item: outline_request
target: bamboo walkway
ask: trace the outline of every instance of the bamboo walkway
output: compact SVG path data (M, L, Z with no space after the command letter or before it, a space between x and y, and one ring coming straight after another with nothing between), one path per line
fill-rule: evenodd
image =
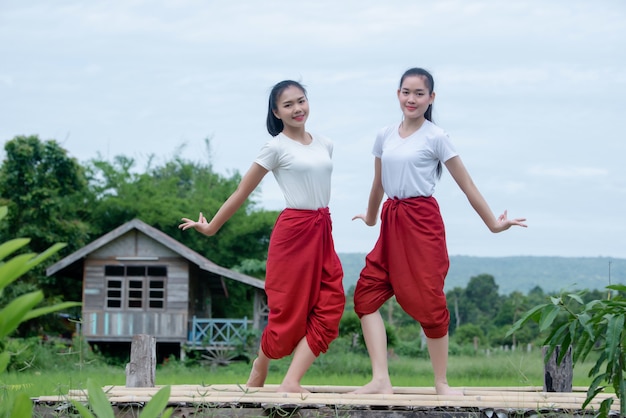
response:
M304 386L312 393L304 394L276 393L276 385L268 385L262 388L248 388L237 385L171 385L170 405L180 412L177 416L247 416L289 416L376 417L381 416L392 417L524 417L543 416L574 417L593 416L602 401L614 395L601 393L583 410L582 406L586 397L586 388L577 387L571 392L565 393L543 392L543 387L464 387L464 396L437 396L433 388L411 387L395 387L393 395L359 395L348 393L358 387L342 386ZM162 387L144 388L130 388L123 386L108 386L103 388L111 403L119 410L136 408L140 409ZM87 393L83 390L72 390L65 396L44 396L34 399L35 405L51 407L66 404L71 400L87 403ZM612 406L617 416L620 401L616 397ZM180 414L186 409L188 414Z

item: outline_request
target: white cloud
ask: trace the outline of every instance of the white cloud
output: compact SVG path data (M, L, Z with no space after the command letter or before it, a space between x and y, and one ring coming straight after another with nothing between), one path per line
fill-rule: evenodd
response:
M411 66L424 66L434 72L437 95L434 118L449 132L471 174L492 207L531 218L528 229L493 239L448 175L437 188L451 239L451 251L488 255L544 253L567 255L581 252L565 229L587 218L589 254L626 255L624 246L602 241L616 238L606 226L621 217L626 198L622 158L626 149L626 128L620 113L626 106L626 60L622 50L626 42L626 7L618 1L555 0L551 1L439 0L435 2L353 0L292 3L286 0L231 2L208 0L126 1L122 2L63 0L54 3L32 0L25 2L2 2L0 17L0 137L3 141L23 133L62 140L70 154L84 161L102 151L105 157L122 154L140 158L154 153L166 157L183 142L188 144L183 155L195 159L207 135L212 137L216 170L245 172L267 136L264 123L268 91L275 82L285 78L299 79L308 87L311 104L310 130L329 136L335 143L332 213L338 250L366 252L376 239L376 230L348 221L366 205L372 176L371 146L378 128L401 120L395 92L402 71ZM284 199L270 175L262 186L261 203L273 209L281 207ZM601 205L579 198L582 184ZM594 209L602 211L602 222L589 216ZM550 251L537 244L541 241L555 243Z
M552 177L568 179L585 178L583 179L604 177L608 176L609 172L606 168L580 167L548 167L534 166L529 169L529 174L533 176L548 177Z

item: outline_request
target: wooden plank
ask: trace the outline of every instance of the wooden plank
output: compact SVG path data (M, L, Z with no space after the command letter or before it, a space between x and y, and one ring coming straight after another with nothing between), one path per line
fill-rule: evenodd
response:
M197 404L228 405L247 408L260 406L264 407L323 408L330 406L345 408L414 410L418 408L490 408L494 409L535 411L540 410L581 410L586 397L586 387L576 392L544 392L538 387L510 387L498 388L464 387L465 396L441 396L434 394L433 388L407 387L397 387L395 394L379 394L361 395L348 392L357 388L353 386L306 386L307 389L320 391L306 394L276 393L277 385L268 385L262 388L249 388L239 385L172 385L171 390L170 403L179 404ZM121 386L107 386L103 388L110 401L117 404L147 402L163 385L150 388L132 388ZM85 401L87 395L85 390L70 390L67 396L45 397L37 398L42 402L76 400ZM609 393L599 393L586 409L598 409L602 400L616 396ZM614 402L613 409L618 410L619 402Z

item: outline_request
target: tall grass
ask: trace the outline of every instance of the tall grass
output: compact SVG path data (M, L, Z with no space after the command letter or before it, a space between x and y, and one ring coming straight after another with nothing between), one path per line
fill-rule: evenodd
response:
M123 365L112 366L96 361L82 363L58 361L56 367L50 361L47 366L40 364L21 371L11 371L0 376L0 403L21 391L34 398L46 395L66 395L70 389L85 389L87 380L92 379L98 386L125 385L125 370ZM448 379L450 384L457 387L480 386L543 386L543 362L540 349L529 352L494 351L488 356L483 353L454 355L449 358ZM359 386L368 382L371 376L369 357L363 352L352 352L339 345L318 358L303 379L305 385ZM180 361L170 360L165 364L157 366L156 385L205 384L245 384L251 365L244 361L234 362L226 366L204 365L187 365ZM433 376L429 359L423 357L389 356L389 367L393 386L433 386ZM285 358L271 363L267 384L278 384L286 372L291 358ZM574 386L588 386L591 382L587 375L594 362L589 359L588 363L577 364L574 370Z
M450 358L448 377L451 386L543 386L543 363L538 352L529 355L520 353L497 354L487 357L454 356ZM125 372L122 366L87 365L79 369L45 371L41 370L29 370L8 373L2 376L0 383L0 398L14 391L24 392L33 397L45 395L66 395L70 389L84 389L89 378L101 386L125 384ZM156 385L205 384L246 384L250 366L244 362L234 362L227 366L186 366L179 362L171 362L166 366L158 366L156 374ZM305 376L302 384L309 385L357 386L367 383L370 377L369 370L369 359L364 354L345 354L342 362L340 357L333 360L344 364L351 363L352 371L324 364L325 356L320 357ZM433 386L432 368L428 359L411 359L403 357L389 359L390 372L394 386ZM267 384L279 384L290 362L287 358L273 362L267 380ZM577 366L574 370L574 386L589 386L590 380L586 374L593 363L589 362Z

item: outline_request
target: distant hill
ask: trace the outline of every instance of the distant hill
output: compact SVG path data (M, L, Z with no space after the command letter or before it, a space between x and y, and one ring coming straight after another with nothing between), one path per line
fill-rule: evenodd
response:
M450 256L450 268L445 287L446 292L455 287L465 288L470 278L482 274L490 274L494 277L501 294L507 295L514 291L519 291L525 294L535 286L539 286L546 292L560 292L561 290L602 289L609 284L609 262L610 268L611 284L626 284L626 259L619 259L604 257L584 257L580 258L527 256L511 257L492 257ZM346 291L355 284L360 272L364 265L366 254L358 253L338 253L344 269L344 286Z

